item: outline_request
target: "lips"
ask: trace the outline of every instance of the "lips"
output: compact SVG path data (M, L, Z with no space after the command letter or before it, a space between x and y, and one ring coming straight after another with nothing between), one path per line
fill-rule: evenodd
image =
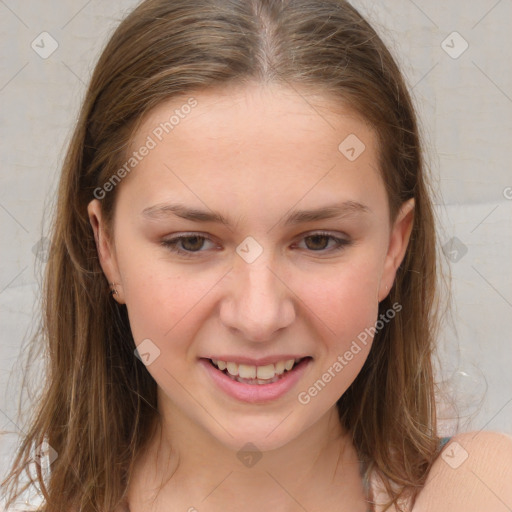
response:
M232 397L245 402L255 403L259 403L275 400L284 395L300 380L312 361L310 356L298 358L296 363L288 370L284 370L282 374L276 374L270 379L245 379L237 375L235 376L228 373L227 368L222 371L208 358L203 358L199 360L200 365L205 369L210 378L216 385L216 387Z
M201 357L205 359L218 360L229 362L234 362L238 364L242 364L259 366L263 366L269 364L275 364L280 361L284 361L292 359L297 360L307 357L311 357L307 354L284 354L271 356L267 356L262 358L250 358L242 355L230 354L210 354Z

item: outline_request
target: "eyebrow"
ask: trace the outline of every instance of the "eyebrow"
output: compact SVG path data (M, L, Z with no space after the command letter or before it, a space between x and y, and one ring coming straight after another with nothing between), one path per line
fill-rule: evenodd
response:
M339 219L349 217L360 214L366 214L371 212L370 208L363 204L355 201L346 201L341 203L336 203L315 209L305 210L295 210L288 214L281 224L287 226L329 219ZM159 204L146 208L142 211L142 215L147 218L154 219L160 219L175 216L191 221L198 222L208 222L219 223L230 227L230 222L221 214L217 212L196 209L187 207L182 204L176 204L166 203L164 204Z

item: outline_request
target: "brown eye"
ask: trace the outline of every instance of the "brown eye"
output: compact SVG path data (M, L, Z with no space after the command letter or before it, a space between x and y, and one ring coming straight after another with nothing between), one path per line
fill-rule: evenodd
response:
M314 250L324 250L326 247L328 243L330 237L325 235L314 235L306 237L305 236L305 240L312 240L312 244L310 244L306 243L309 249Z
M346 246L350 245L351 241L348 239L340 238L332 235L329 233L318 232L304 237L302 238L305 242L306 250L313 252L329 252L338 251L342 249ZM329 248L329 244L330 240L334 242L334 247Z
M195 234L177 236L160 242L162 246L166 247L170 252L187 257L195 257L206 251L202 250L206 241L213 243L208 237ZM302 238L305 242L306 250L310 252L321 253L329 253L338 251L351 244L351 240L337 237L327 233L320 232ZM329 248L329 241L334 242L334 247Z
M193 234L195 235L182 235L169 239L160 241L162 245L172 252L185 256L194 256L196 252L201 254L205 241L210 241L207 237ZM177 245L180 244L181 248Z
M204 237L193 236L191 237L183 237L181 240L182 246L185 250L192 251L196 251L200 249L203 245L204 243Z

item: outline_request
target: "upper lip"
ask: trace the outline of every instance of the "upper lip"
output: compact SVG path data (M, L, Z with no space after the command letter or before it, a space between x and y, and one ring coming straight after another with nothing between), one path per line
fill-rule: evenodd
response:
M229 362L234 362L238 364L241 364L257 366L264 366L270 364L274 364L280 361L286 361L291 359L298 360L306 357L310 357L312 356L304 355L285 354L283 355L268 356L261 358L255 359L244 356L228 355L220 355L210 356L206 359L219 360Z

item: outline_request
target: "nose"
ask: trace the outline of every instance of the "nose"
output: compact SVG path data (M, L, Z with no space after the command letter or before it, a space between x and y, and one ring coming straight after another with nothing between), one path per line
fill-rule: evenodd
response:
M277 332L292 324L295 318L294 294L276 266L270 259L265 256L266 250L256 261L249 263L240 258L235 263L234 267L230 273L229 288L222 302L220 309L221 322L229 329L237 331L237 336L247 341L260 342L272 340Z

